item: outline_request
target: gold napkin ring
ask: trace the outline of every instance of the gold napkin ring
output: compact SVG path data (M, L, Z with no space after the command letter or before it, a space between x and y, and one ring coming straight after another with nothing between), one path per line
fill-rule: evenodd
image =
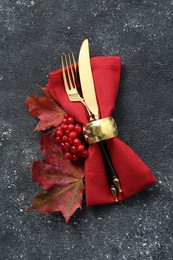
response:
M87 142L90 144L98 142L112 138L117 136L118 134L117 124L116 124L115 120L111 117L101 119L92 121L83 126L83 130L84 136Z

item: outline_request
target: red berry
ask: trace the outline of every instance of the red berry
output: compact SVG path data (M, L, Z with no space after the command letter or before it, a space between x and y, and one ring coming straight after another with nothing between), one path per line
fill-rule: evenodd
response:
M70 145L67 141L64 145L64 149L68 149L69 150L70 149Z
M65 134L62 138L62 140L64 143L68 141L68 138Z
M65 135L68 136L69 136L69 132L70 133L68 129L65 131Z
M58 131L57 129L56 135L61 137L61 135L62 137L64 133L63 130L59 129Z
M74 154L72 156L72 161L76 162L77 160L78 162L79 156L75 154Z
M74 129L75 125L73 124L69 124L68 126L68 130L71 131Z
M71 149L70 149L72 153L77 153L77 148L75 146L71 146Z
M86 158L87 156L88 158L88 152L89 151L85 150L81 153L81 156Z
M67 130L67 126L68 128L67 124L63 123L62 125L61 123L61 129L63 130Z
M68 123L71 124L75 123L74 122L74 118L73 117L69 117L68 119Z
M71 145L73 143L73 139L69 137L68 140L68 141Z
M66 112L64 115L64 119L68 119L69 116Z
M85 149L84 145L82 144L81 143L78 147L78 151L81 152L83 152Z
M73 141L74 146L78 147L81 143L80 139L79 138L75 138Z
M64 145L66 144L62 143L64 142L60 143L60 147L62 150L65 149Z
M62 138L59 136L58 135L55 139L55 140L57 143L61 143L62 142Z
M68 119L66 118L65 117L62 121L62 123L67 124L68 124Z
M77 137L77 133L75 131L71 131L69 134L69 137L73 139L75 139Z
M82 127L78 124L77 125L76 123L75 128L74 130L78 133L81 133L82 131Z
M73 159L72 158L72 154L69 152L65 152L64 157L69 160Z
M59 126L55 129L57 130L61 130L61 126Z

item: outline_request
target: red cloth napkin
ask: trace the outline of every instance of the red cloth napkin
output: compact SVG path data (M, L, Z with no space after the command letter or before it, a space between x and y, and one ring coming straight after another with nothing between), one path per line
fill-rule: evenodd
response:
M148 186L156 182L156 179L153 175L150 170L140 158L135 154L133 150L117 137L107 140L108 149L115 169L118 174L123 193L119 193L118 199L121 201L139 192ZM120 57L95 57L91 59L91 64L95 87L99 104L101 115L102 118L110 116L112 113L117 95L120 77L121 63ZM106 171L98 144L94 144L89 146L89 155L85 162L85 184L86 202L88 206L102 204L114 203L114 199L108 185L106 174ZM74 117L76 121L84 124L88 122L85 109L81 103L77 102L70 102L65 91L63 81L61 69L49 73L48 88L51 94L64 109L68 114Z

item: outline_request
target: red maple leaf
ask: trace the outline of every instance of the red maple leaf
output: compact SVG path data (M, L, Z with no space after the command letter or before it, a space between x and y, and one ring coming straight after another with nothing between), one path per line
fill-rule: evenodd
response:
M46 191L36 196L31 204L28 209L31 210L38 210L40 213L45 214L53 212L62 212L67 224L72 215L78 208L82 209L82 201L84 189L83 179L84 177L84 171L82 166L75 165L68 160L64 158L61 150L58 146L55 141L55 130L50 133L46 134L41 134L41 140L40 142L41 150L46 159L42 160L38 160L34 161L32 168L33 176L33 181L42 187Z
M55 127L61 124L65 112L61 106L54 100L50 94L48 89L45 87L42 88L44 95L43 97L38 97L34 94L31 96L27 98L25 102L28 107L29 113L32 117L36 117L40 119L34 131L39 130L46 130L52 128L50 127Z

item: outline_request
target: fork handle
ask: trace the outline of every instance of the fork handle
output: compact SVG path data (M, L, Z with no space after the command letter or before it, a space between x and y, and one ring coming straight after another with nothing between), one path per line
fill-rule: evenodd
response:
M108 182L111 189L112 186L114 186L121 191L121 187L120 190L115 183L115 179L116 180L118 181L118 177L116 172L111 161L109 153L107 146L106 141L102 141L98 142L102 155L105 166L106 166Z

